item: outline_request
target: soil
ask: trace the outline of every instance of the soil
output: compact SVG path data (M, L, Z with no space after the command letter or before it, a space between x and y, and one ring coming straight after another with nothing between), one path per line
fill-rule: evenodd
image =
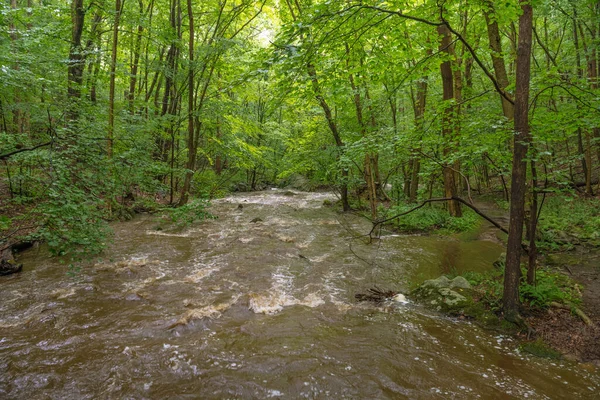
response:
M581 308L592 321L594 326L587 326L581 319L568 310L553 308L539 314L528 317L527 321L536 330L536 335L553 348L561 352L568 358L572 358L584 362L590 362L600 367L600 250L578 247L575 251L551 256L547 261L552 265L560 269L576 281L583 285Z

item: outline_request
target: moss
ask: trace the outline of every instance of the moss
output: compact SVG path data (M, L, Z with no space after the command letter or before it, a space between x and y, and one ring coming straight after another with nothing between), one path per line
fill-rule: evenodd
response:
M520 345L519 348L522 351L533 355L539 357L553 359L561 359L562 357L561 353L551 348L544 342L540 339L532 342L527 342Z
M500 318L490 309L485 301L481 301L482 294L478 289L466 288L452 286L456 279L451 281L445 277L441 277L437 279L426 281L411 292L411 298L415 301L430 309L455 317L464 317L470 319L483 328L509 334L513 334L518 332L518 328L515 324L505 321Z

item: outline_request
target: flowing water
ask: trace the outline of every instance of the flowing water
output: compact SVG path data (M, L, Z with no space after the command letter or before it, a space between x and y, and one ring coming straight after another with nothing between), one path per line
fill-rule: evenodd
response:
M385 234L371 245L359 236L370 231L370 223L358 216L340 214L322 202L334 196L323 193L292 193L276 190L231 196L214 202L210 210L218 219L203 221L181 231L168 229L168 223L154 216L139 216L135 220L114 225L115 239L104 260L90 260L91 265L74 274L42 250L30 250L19 258L26 266L22 274L0 278L0 398L39 399L127 398L136 399L189 398L538 398L594 398L600 388L600 375L584 365L538 359L519 353L513 339L485 331L469 323L443 317L416 305L355 303L354 295L376 285L384 289L408 291L408 282L432 278L446 272L487 269L503 249L490 241L427 236Z

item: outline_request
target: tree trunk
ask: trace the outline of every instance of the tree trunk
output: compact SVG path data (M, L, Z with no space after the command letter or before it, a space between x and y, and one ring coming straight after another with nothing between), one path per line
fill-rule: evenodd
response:
M81 96L81 86L83 78L83 74L85 63L81 43L82 34L84 25L85 13L86 11L83 4L83 0L72 0L71 5L71 39L68 63L68 103L66 115L69 121L74 121L78 119L78 102Z
M526 185L526 157L530 138L528 114L532 36L532 24L533 12L531 4L523 3L521 7L523 12L519 19L519 33L518 38L514 125L515 130L512 169L511 186L510 218L503 296L503 304L505 320L518 321L520 267Z
M443 99L446 104L443 111L442 132L444 161L443 168L443 176L445 197L449 198L456 197L456 189L455 174L453 169L446 159L451 155L454 141L454 107L449 103L454 97L453 75L452 71L451 62L448 60L443 62L440 66L443 88ZM450 31L446 25L439 25L438 32L442 37L440 44L440 52L444 53L448 55L452 52L450 50L451 42ZM448 200L448 210L451 216L458 217L462 216L460 204L454 200Z
M505 91L509 84L501 43L501 38L497 21L494 12L493 2L487 0L486 5L485 12L484 12L487 25L487 29L492 61L496 80L500 88ZM504 116L508 121L512 121L514 117L514 106L509 100L502 96L500 96Z
M377 218L377 198L375 180L374 176L375 174L371 152L366 149L363 166L364 170L363 172L364 178L367 188L368 196L371 212L371 217L374 222ZM356 116L362 138L366 138L367 134L367 128L363 118L363 107L361 99L360 91L355 82L354 75L350 72L348 76L353 95L353 101L355 108ZM350 50L348 44L345 44L346 52L346 65L348 70L351 71L350 62Z
M192 5L192 0L187 0L187 8L189 23L189 36L188 57L189 61L188 82L188 136L187 145L189 154L188 155L187 172L186 170L185 176L184 185L179 202L179 206L185 205L188 201L189 195L189 191L191 184L191 180L196 161L195 133L194 118L194 34L194 21Z
M413 103L414 103L415 128L421 138L424 130L424 117L426 106L426 99L428 87L428 77L424 76L421 80L416 83L416 98ZM417 155L412 155L412 161L410 183L408 198L409 203L414 203L417 201L417 197L419 184L420 160ZM416 150L420 151L420 147Z
M129 113L132 114L134 113L134 108L135 92L137 81L138 69L141 50L142 35L144 27L141 23L138 26L134 44L133 55L133 61L130 67L130 78L128 94L128 105ZM144 14L144 9L143 0L138 0L139 8L139 18L142 19Z
M312 85L315 97L324 113L330 130L333 136L339 151L338 160L343 150L344 144L338 131L337 126L329 106L322 94L315 67L310 61L307 65L307 70L312 83ZM340 190L342 205L344 211L350 211L350 207L348 199L348 193L347 184L348 172L347 168L343 167L342 166L341 171L342 182L340 186Z
M118 39L120 16L122 7L121 0L115 0L115 17L113 29L112 52L111 57L110 74L108 116L107 153L108 157L111 158L113 150L114 128L114 113L115 91L115 83L116 67L118 43Z

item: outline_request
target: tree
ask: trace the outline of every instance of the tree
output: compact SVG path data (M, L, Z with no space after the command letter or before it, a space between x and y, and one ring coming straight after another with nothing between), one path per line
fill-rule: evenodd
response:
M522 236L523 232L527 166L526 159L528 149L531 138L529 123L529 103L530 73L533 25L533 9L531 3L521 3L522 14L519 18L519 35L517 53L517 62L514 119L515 128L511 183L510 218L503 295L503 307L506 320L519 321L518 309L519 301L519 283L521 275Z

